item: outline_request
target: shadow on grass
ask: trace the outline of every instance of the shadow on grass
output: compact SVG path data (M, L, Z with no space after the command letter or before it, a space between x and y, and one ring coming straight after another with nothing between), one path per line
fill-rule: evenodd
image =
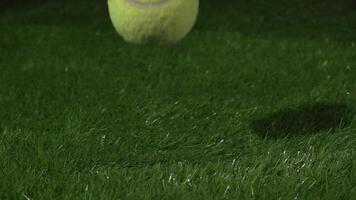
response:
M256 119L250 122L250 127L259 135L266 138L275 138L273 139L288 137L314 134L323 131L331 131L339 128L341 129L347 127L351 122L354 115L354 110L345 104L337 103L317 103L313 104L308 104L302 105L296 108L286 108L266 116L262 118Z

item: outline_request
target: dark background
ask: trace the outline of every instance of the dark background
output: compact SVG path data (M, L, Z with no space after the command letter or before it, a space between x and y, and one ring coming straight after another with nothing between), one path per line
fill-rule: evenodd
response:
M21 6L35 6L39 4L43 3L47 1L59 1L57 0L0 0L0 8L18 7ZM311 4L314 4L319 2L320 4L324 3L328 3L332 4L334 2L339 2L337 3L341 2L337 0L336 1L330 0L310 0ZM270 0L271 4L279 3L284 4L282 3L295 2L296 4L300 1L296 0ZM341 1L347 3L350 7L356 9L356 0L343 0ZM200 2L202 3L213 2L220 2L222 3L226 1L239 1L239 0L204 0ZM88 1L77 0L73 0L73 2L80 2L80 1L84 3ZM106 2L106 0L92 0L95 1L101 1ZM240 1L244 1L249 2L248 0L241 0ZM262 2L267 0L258 0Z

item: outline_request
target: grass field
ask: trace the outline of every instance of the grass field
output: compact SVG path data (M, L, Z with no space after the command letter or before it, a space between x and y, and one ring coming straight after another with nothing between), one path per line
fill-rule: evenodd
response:
M294 199L356 199L356 120L355 116L356 98L356 11L340 1L296 0L202 1L198 22L190 35L177 45L168 47L144 47L126 44L115 32L108 17L105 1L73 1L65 0L18 7L8 7L0 10L0 199L60 199Z

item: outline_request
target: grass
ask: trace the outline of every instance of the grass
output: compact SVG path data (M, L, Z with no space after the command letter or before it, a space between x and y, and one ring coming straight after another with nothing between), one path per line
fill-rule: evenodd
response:
M67 0L0 9L0 199L356 199L356 128L355 124L356 90L356 11L349 9L347 2L282 0L220 1L202 2L199 19L192 33L179 44L169 47L143 47L127 44L118 37L109 20L105 2L97 1L74 2Z

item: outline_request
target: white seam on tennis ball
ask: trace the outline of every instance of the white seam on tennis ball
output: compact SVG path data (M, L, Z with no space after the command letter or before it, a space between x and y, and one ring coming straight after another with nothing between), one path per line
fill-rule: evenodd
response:
M138 7L145 8L154 7L158 7L163 5L168 2L172 0L162 0L154 2L141 2L138 0L127 0L127 2Z

